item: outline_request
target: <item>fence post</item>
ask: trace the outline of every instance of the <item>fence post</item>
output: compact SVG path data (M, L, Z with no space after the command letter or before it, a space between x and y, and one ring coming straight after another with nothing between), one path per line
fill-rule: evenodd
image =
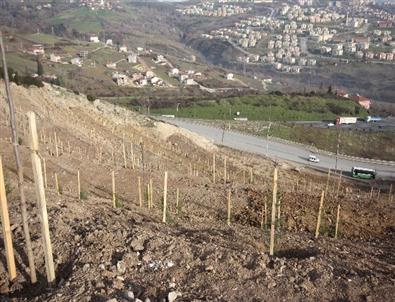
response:
M45 191L44 186L41 163L38 153L39 147L37 132L35 115L34 112L29 112L28 114L30 129L30 135L31 139L30 143L32 164L36 190L37 200L39 204L39 210L42 229L42 237L44 248L45 259L46 267L46 271L48 283L51 284L55 281L55 274L50 236L46 203Z
M8 271L10 280L16 279L16 270L14 252L13 248L12 235L10 224L8 208L5 185L4 181L4 177L2 165L2 159L0 155L0 194L1 222L5 248Z

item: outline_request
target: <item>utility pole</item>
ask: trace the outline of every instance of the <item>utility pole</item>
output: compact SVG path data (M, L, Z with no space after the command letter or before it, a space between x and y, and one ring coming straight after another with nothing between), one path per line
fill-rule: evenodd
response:
M28 218L26 202L24 191L24 182L23 169L20 157L19 150L18 137L16 125L17 124L16 120L14 104L11 93L9 82L8 71L5 54L2 32L0 30L0 46L2 55L2 59L4 72L4 79L10 115L10 122L12 134L12 139L15 159L17 168L18 180L18 185L20 197L20 202L23 228L26 245L31 281L33 284L37 282L36 272L29 228L28 222Z

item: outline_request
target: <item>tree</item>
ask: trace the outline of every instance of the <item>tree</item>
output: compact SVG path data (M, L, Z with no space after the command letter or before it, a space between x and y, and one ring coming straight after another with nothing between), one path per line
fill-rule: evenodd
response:
M39 57L37 57L37 74L40 76L44 75L44 68Z

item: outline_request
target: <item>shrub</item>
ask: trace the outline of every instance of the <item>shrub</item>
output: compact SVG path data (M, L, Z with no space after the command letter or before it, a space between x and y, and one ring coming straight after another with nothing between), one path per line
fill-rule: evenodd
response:
M88 198L88 192L84 191L81 191L80 194L80 199L83 200L87 200Z
M88 101L92 102L96 100L96 99L97 98L92 95L87 95L87 97Z

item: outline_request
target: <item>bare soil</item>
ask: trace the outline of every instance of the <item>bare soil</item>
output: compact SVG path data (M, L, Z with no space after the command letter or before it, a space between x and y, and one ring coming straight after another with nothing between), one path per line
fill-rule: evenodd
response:
M38 284L30 285L21 222L17 184L4 93L0 89L0 152L3 158L18 273L16 280L8 281L2 236L0 234L0 301L136 301L149 299L153 301L176 301L391 301L395 295L394 202L388 194L388 184L378 183L360 184L344 179L337 193L338 176L330 178L328 194L326 199L320 237L315 240L314 235L320 195L326 184L326 176L285 162L279 163L279 199L281 203L281 219L277 226L275 256L268 256L269 225L262 223L265 200L268 209L267 220L270 224L272 174L275 163L263 157L214 146L209 142L185 131L161 124L123 109L101 102L92 103L63 89L46 86L41 89L12 86L13 95L17 104L19 127L22 138L21 144L34 252L39 278ZM39 221L30 162L25 114L29 109L37 113L42 157L46 159L48 186L46 190L50 229L57 277L57 282L51 287L47 285ZM151 178L153 183L153 209L147 209L146 193L143 193L143 207L139 206L137 177L142 178L143 190ZM163 171L169 171L168 222L162 224ZM230 227L226 223L226 199L229 188L232 192L232 214ZM112 207L111 171L115 171L118 208ZM342 208L338 239L333 238L338 202ZM81 173L83 200L78 199L76 176L78 169ZM216 154L217 183L212 182L211 166L214 151ZM54 173L58 174L62 194L55 191ZM123 167L123 141L127 152L127 168ZM228 180L224 181L224 159L226 155ZM180 189L180 205L176 208L176 188ZM59 140L57 158L54 137L55 131ZM132 150L132 142L135 165L132 169ZM253 178L250 184L250 168L253 168ZM370 185L374 185L374 193L370 196Z

